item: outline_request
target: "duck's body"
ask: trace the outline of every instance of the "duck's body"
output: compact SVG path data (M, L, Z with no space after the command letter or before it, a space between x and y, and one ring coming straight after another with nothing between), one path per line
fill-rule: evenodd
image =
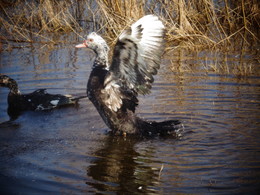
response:
M134 114L135 108L138 104L138 100L131 90L129 91L121 89L120 95L122 96L122 106L116 111L109 108L106 103L106 98L107 94L103 93L104 89L104 84L105 80L109 74L109 71L99 66L93 69L90 75L87 88L87 94L92 103L93 103L99 112L101 116L110 129L112 129L116 133L120 133L125 132L133 134L139 130L136 127L136 118Z
M25 94L23 94L19 91L17 83L14 79L11 78L6 75L0 75L0 86L9 88L10 90L9 94L8 95L8 113L12 120L13 119L17 118L20 114L21 112L30 110L31 111L35 111L50 110L59 107L69 105L75 105L79 98L83 98L85 97L73 98L72 96L68 95L54 94L50 94L46 92L46 89L39 89L31 93Z
M147 15L139 20L121 34L115 46L113 58L111 64L108 63L108 54L109 48L103 38L95 33L91 33L83 43L76 46L77 48L86 47L93 49L97 55L92 71L90 75L87 87L87 95L94 105L105 122L112 131L117 134L132 134L147 135L168 134L175 131L179 121L174 120L161 122L147 121L138 118L135 114L135 110L138 103L137 94L149 94L153 78L160 66L160 61L164 48L164 27L161 21L155 15Z

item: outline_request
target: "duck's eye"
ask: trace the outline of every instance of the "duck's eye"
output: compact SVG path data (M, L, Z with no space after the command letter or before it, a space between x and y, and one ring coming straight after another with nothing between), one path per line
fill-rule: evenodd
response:
M93 39L91 38L87 40L90 42L93 42Z

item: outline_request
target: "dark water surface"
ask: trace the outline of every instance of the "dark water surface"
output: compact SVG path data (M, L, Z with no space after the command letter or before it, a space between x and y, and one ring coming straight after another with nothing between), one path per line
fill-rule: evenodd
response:
M112 136L107 133L108 129L91 103L86 99L82 99L77 107L69 107L49 112L26 112L17 119L14 123L0 127L0 191L9 194L46 194L50 193L71 194L201 194L257 194L260 184L260 78L256 76L244 78L239 78L230 74L220 74L209 71L205 72L203 67L189 72L185 71L176 73L170 71L170 60L165 59L154 84L151 94L140 98L140 105L137 112L142 117L154 120L177 119L181 120L185 128L181 138L160 138L139 140L127 137L125 138ZM57 45L52 47L45 45L36 45L5 51L0 54L0 73L9 75L19 83L20 89L24 94L40 88L47 88L49 93L74 94L85 94L87 82L94 56L90 50L76 50L72 45ZM6 113L8 89L0 87L0 123L10 119Z

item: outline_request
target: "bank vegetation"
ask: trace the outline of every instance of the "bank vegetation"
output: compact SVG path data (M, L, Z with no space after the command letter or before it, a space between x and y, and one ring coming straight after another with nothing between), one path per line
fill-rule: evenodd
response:
M259 57L260 29L260 4L259 0L161 0L151 0L147 1L141 0L77 0L0 0L0 39L2 44L10 44L20 42L49 42L56 43L63 40L58 40L53 38L53 34L73 33L79 37L91 31L98 31L111 45L115 44L117 38L122 30L141 17L146 14L155 14L160 17L166 27L167 51L175 50L179 48L192 51L211 50L220 51L239 51L242 56L249 51ZM259 58L254 60L259 62Z

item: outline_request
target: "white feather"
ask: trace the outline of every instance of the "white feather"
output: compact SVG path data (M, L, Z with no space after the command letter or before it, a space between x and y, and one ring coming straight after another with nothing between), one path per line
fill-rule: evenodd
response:
M41 103L40 106L39 104L35 110L38 111L45 110L45 109Z
M139 92L143 94L149 93L149 88L148 84L153 81L152 76L156 74L157 70L160 66L160 62L164 49L164 32L165 28L163 24L156 15L146 15L140 19L131 26L131 31L126 30L120 35L119 40L124 43L124 48L121 49L120 54L120 63L119 67L120 75L119 77L125 79L127 84L130 89L136 88L138 90L138 85L142 85L141 89L144 90ZM131 52L130 59L129 57L126 65L123 59ZM136 65L143 79L137 76ZM138 77L140 81L137 81ZM132 45L132 47L129 46Z
M57 106L59 102L59 100L53 100L49 102L51 103L51 104L55 106Z
M120 86L114 79L112 75L111 75L107 77L104 83L105 87L101 92L106 95L105 102L108 108L116 112L119 108L120 109L123 102L122 103L122 99L120 91Z

